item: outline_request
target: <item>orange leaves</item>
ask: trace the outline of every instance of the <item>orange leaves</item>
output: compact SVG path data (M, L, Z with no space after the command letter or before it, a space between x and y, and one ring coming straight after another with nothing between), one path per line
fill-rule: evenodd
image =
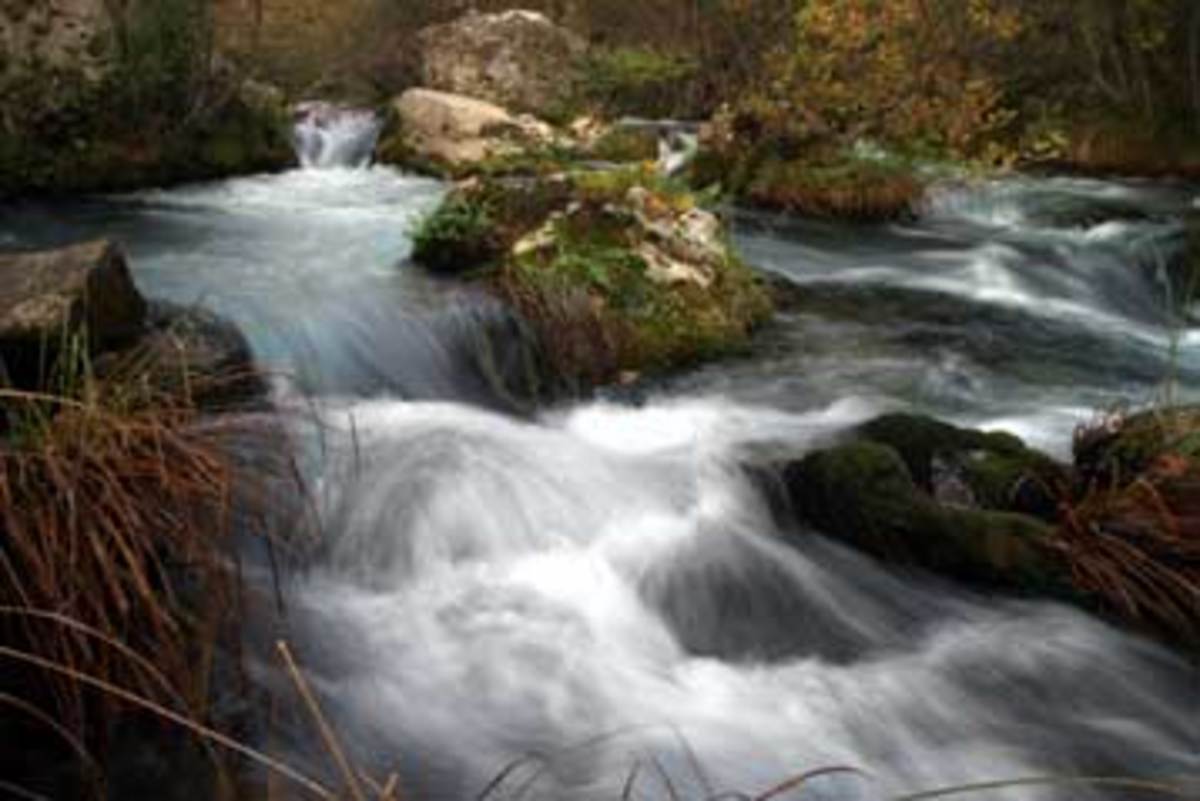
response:
M986 57L998 46L1013 44L1025 32L1024 20L1014 8L997 0L888 0L809 0L798 15L797 88L800 103L817 111L832 128L851 138L864 135L905 143L917 142L935 145L959 155L972 155L982 150L986 140L1010 124L1014 114L1007 109L1003 80L989 70Z

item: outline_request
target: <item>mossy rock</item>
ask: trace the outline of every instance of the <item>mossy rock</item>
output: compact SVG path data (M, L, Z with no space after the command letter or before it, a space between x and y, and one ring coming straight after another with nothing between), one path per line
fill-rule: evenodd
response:
M953 579L1030 592L1067 592L1058 558L1049 546L1053 529L1035 518L1017 514L942 506L921 490L898 451L878 442L855 441L808 455L784 469L784 480L792 506L799 518L825 533L884 560L916 566Z
M534 179L495 178L475 179L457 187L435 213L424 220L414 232L415 260L443 273L495 267L493 287L530 322L565 380L588 386L612 381L625 373L675 368L744 348L753 329L773 313L769 296L751 270L731 253L716 217L699 209L690 194L670 187L643 169L605 172L579 172Z
M1048 521L1056 520L1058 500L1071 483L1068 470L1046 455L1027 447L1018 437L1006 432L985 432L957 427L925 416L906 414L890 414L878 418L860 427L856 433L863 439L893 447L904 461L913 478L924 492L934 495L953 490L943 485L952 482L961 484L959 504L987 509L1034 515Z
M413 260L439 273L461 273L498 264L520 238L537 227L552 214L566 208L573 194L572 184L566 179L538 179L503 176L464 182L453 189L438 208L418 222L413 232Z

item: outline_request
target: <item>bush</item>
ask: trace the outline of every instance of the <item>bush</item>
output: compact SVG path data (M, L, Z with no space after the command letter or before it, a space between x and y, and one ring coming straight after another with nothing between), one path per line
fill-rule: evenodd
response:
M617 125L607 130L589 149L589 155L600 160L621 163L655 161L658 157L658 133L654 128L622 126Z
M688 87L700 74L699 63L687 56L665 53L646 47L619 47L594 52L586 59L582 89L584 99L606 115L629 115L651 117L676 116L690 116L695 110L691 107Z
M907 167L890 163L852 159L831 163L812 163L801 160L787 161L771 158L763 162L754 173L745 194L750 201L762 207L778 209L809 216L865 221L891 220L912 216L922 197L925 188Z
M495 223L486 200L455 195L451 197L436 210L421 220L413 232L413 259L434 271L444 273L459 272L484 265L499 255L500 251L494 232Z

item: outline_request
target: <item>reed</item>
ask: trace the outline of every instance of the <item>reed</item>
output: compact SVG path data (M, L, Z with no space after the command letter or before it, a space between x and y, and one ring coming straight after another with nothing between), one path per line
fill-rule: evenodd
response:
M0 443L0 644L65 668L47 672L27 663L24 672L12 672L17 690L44 705L64 728L91 745L103 739L109 723L116 720L122 705L86 694L74 673L122 686L202 720L205 715L214 650L235 598L229 544L235 529L265 520L266 509L256 508L254 478L239 467L232 444L247 432L203 419L196 397L245 382L245 375L193 376L166 391L145 380L145 374L117 369L100 380L84 358L55 366L54 394L0 389L0 405L6 425ZM153 654L153 661L135 658L135 654Z

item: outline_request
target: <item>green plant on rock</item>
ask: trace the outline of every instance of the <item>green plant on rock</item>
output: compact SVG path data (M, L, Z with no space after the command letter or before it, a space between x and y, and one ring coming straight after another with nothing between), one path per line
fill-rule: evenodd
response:
M419 221L412 234L414 260L437 272L456 272L484 265L500 254L494 231L495 221L486 200L453 195L436 210Z

